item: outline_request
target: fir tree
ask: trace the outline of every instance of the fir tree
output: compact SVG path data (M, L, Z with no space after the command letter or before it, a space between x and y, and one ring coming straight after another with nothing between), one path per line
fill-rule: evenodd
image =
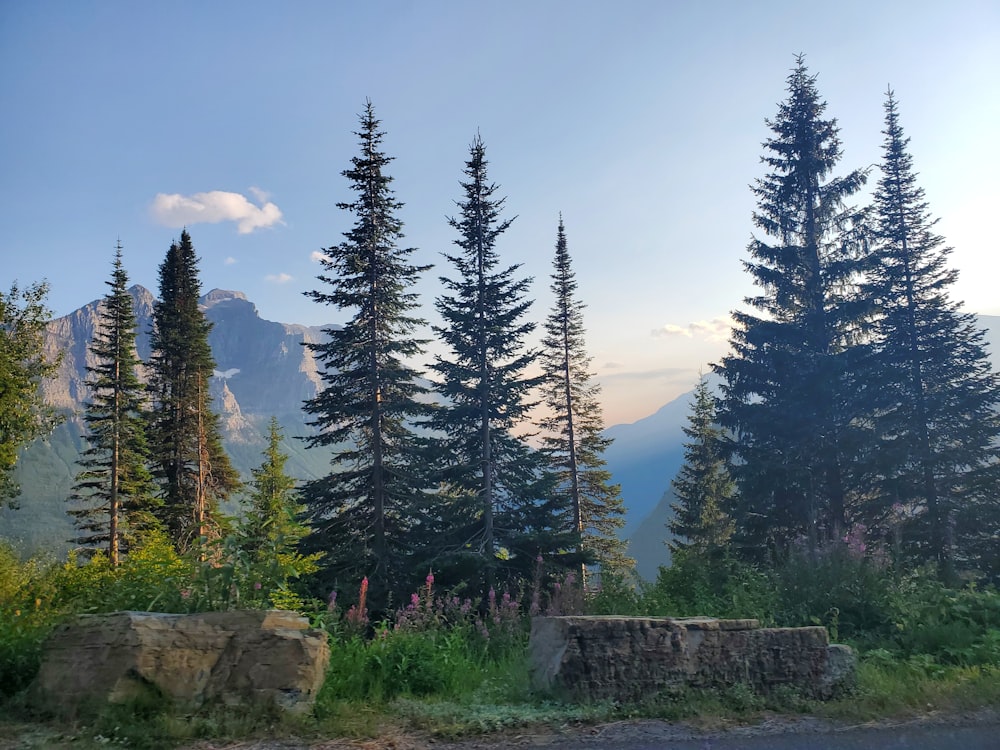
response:
M427 391L418 381L418 373L404 362L420 354L425 343L412 334L424 321L412 315L418 300L412 289L427 266L412 265L413 248L401 248L402 223L396 215L403 205L395 198L385 168L393 160L380 149L384 135L368 101L358 132L361 153L343 173L349 180L356 199L337 206L355 217L354 226L344 234L345 241L326 250L322 263L327 273L319 277L327 290L306 292L315 301L354 313L344 328L327 329L328 342L309 345L322 365L323 390L304 406L319 431L308 444L334 446L333 473L305 485L303 492L313 530L308 548L326 551L327 578L337 575L352 586L365 575L371 580L370 599L377 607L385 604L390 588L404 594L408 577L415 574L408 562L427 500L423 441L413 432L414 421L428 416Z
M872 440L860 415L859 395L864 393L862 342L868 311L855 286L864 269L863 224L843 203L864 184L866 172L855 171L842 178L829 177L842 154L835 120L824 119L825 106L801 56L788 79L788 99L780 105L761 161L771 170L752 189L759 202L752 220L768 239L754 237L748 248L751 259L744 264L762 293L744 301L760 313L736 312L731 351L716 368L724 378L719 421L734 436L739 497L735 518L746 550L784 549L795 536L807 536L812 550L823 541L841 538L867 488L867 463L857 460Z
M616 534L624 525L624 508L619 485L613 485L603 454L612 441L601 434L603 426L598 399L600 389L589 369L591 360L586 350L583 314L584 304L576 298L577 284L568 249L563 221L560 216L551 287L556 301L546 321L540 361L544 375L542 402L548 413L539 424L546 433L543 438L543 449L557 480L556 490L572 511L572 521L577 553L582 560L595 560L604 569L621 571L634 563L625 555L625 544ZM586 584L586 565L582 563L581 573Z
M268 557L293 554L300 540L308 533L308 528L298 518L307 509L300 503L296 489L296 480L287 474L285 468L289 456L281 450L283 434L276 417L272 417L268 429L268 443L263 453L263 462L253 470L250 485L249 506L240 528L242 547L250 552L256 562L263 562Z
M153 401L149 429L152 464L163 502L160 515L177 547L185 551L200 539L218 535L221 521L217 504L238 487L238 478L222 446L217 416L212 410L209 386L215 365L208 342L210 324L199 307L200 287L196 256L189 233L184 229L179 242L172 243L159 270L160 299L154 304L150 387Z
M878 326L879 390L885 397L878 422L887 472L883 509L898 503L916 520L911 531L918 556L935 561L946 580L954 577L951 525L957 524L959 554L973 555L997 543L997 475L1000 387L985 350L983 332L976 328L974 315L962 313L948 293L958 274L946 264L950 251L934 227L922 189L918 183L891 89L885 104L884 154L874 204L876 215L876 262L871 277L870 293L879 303L882 314Z
M448 220L457 233L458 254L445 254L458 276L440 279L447 292L435 302L444 324L434 329L451 353L437 357L432 367L440 379L436 387L446 404L429 424L439 433L442 463L442 515L432 563L452 582L477 580L486 589L498 584L498 573L515 578L529 575L537 554L565 548L565 511L548 491L551 479L543 469L542 458L513 429L525 425L532 405L528 396L541 380L525 373L538 356L523 343L536 325L524 319L532 302L525 297L532 279L516 277L519 265L498 268L497 241L513 220L500 218L504 200L495 196L498 187L488 181L485 147L478 136L470 148L459 216Z
M140 532L155 526L153 481L148 468L148 450L143 409L145 388L137 373L141 362L136 352L136 318L128 288L128 276L122 261L122 245L116 247L111 280L106 283L111 288L100 306L98 326L90 345L90 353L96 365L87 368L91 398L85 405L84 420L88 428L87 447L82 453L72 497L76 505L71 509L79 534L73 542L87 549L105 546L111 565L116 565Z
M725 456L723 432L716 422L716 407L706 379L701 377L695 390L687 425L682 429L689 441L685 443L684 463L671 483L677 500L672 506L674 517L667 525L675 539L668 544L674 556L690 551L708 559L716 559L725 551L733 534L733 522L728 513L736 490Z
M15 281L7 294L0 290L0 500L7 500L12 506L20 490L12 477L21 447L49 431L57 422L56 413L42 401L41 381L53 375L60 359L47 357L43 349L45 326L51 316L45 303L49 288L48 283L43 281L21 289Z

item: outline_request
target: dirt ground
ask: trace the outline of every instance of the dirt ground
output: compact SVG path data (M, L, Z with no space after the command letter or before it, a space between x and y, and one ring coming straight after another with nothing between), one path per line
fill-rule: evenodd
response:
M542 727L452 742L414 733L389 731L375 739L300 740L292 738L251 740L234 743L202 741L185 746L182 750L502 750L506 748L548 748L552 750L605 750L710 748L714 750L762 748L889 748L932 748L971 750L1000 747L1000 706L963 714L932 714L905 720L883 720L861 724L848 724L810 717L771 716L754 724L743 726L704 728L693 722L669 722L653 720L629 720L589 726ZM54 735L50 729L29 725L8 725L0 729L0 750L53 750L77 746L72 737Z

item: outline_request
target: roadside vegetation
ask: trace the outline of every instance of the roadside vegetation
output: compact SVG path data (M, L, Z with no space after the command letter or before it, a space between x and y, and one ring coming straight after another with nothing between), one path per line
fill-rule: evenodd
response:
M367 583L322 603L299 593L298 579L232 544L220 544L211 562L177 554L165 539L152 537L115 568L100 553L88 561L20 560L10 547L0 549L0 735L21 737L24 746L55 747L72 739L73 746L174 747L207 738L217 741L259 737L364 738L416 732L447 739L543 726L551 728L631 718L658 718L718 725L753 721L766 713L807 713L851 722L932 712L965 711L1000 703L1000 592L988 587L947 588L930 572L899 574L873 556L858 554L845 545L807 564L801 558L771 572L727 560L711 562L694 554L682 555L652 583L639 585L614 577L585 595L572 573L547 577L544 562L537 564L533 585L522 591L492 592L483 603L438 589L431 574L406 603L376 619L366 604ZM192 713L164 703L114 706L69 724L56 721L31 706L23 693L38 669L44 639L57 624L74 615L128 609L182 612L277 607L296 609L329 634L332 655L327 679L310 715L298 718L267 711L248 713L213 705ZM573 706L532 690L525 648L532 614L583 614L754 617L766 625L824 625L833 639L853 645L861 654L856 692L825 704L811 701L789 690L763 696L740 684L721 690L692 690L652 696L640 704L599 703Z

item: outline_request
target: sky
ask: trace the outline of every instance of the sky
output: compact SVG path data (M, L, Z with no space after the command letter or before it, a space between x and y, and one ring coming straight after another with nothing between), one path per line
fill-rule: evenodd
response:
M499 4L449 0L135 2L131 0L0 1L0 286L48 280L50 309L59 317L105 294L115 245L120 239L130 280L156 291L158 266L185 225L199 255L202 287L243 291L267 320L315 325L345 322L349 314L308 300L302 292L319 288L316 254L341 241L353 218L335 205L352 197L343 171L358 152L358 115L370 98L386 134L383 143L413 262L435 264L418 285L424 319L439 323L433 302L454 272L442 256L457 238L446 217L454 215L470 144L480 135L511 226L496 245L502 263L533 279L531 318L542 323L552 307L550 284L558 220L563 216L607 425L637 421L686 391L726 352L730 315L754 289L742 266L753 230L751 183L765 173L759 159L796 55L802 53L833 118L838 120L844 153L837 175L880 162L885 92L891 85L930 209L961 273L952 293L971 312L1000 315L1000 249L995 228L1000 195L997 129L1000 116L1000 4L995 0L891 0L830 3L642 0L508 0Z

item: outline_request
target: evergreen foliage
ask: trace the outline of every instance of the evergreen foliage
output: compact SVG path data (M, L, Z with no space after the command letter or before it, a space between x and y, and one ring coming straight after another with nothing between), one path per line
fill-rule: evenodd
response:
M210 383L215 364L208 342L210 324L199 307L200 289L196 256L189 232L183 230L179 242L172 243L159 270L159 300L154 304L150 390L152 395L149 432L153 473L159 484L163 503L158 513L178 549L187 550L200 540L217 536L222 521L217 504L238 487L238 478L222 445L217 416L211 408Z
M870 488L869 468L863 451L872 445L869 424L862 417L865 388L863 336L870 314L857 291L858 277L866 270L861 216L844 207L844 201L863 185L867 173L857 170L843 177L829 177L842 154L835 120L824 119L825 106L801 56L788 78L788 99L780 105L761 161L771 170L752 187L759 204L752 218L768 239L753 237L745 266L762 292L745 300L756 312L736 312L731 351L716 367L724 379L719 421L734 437L734 468L741 492L735 510L740 542L747 551L785 550L789 541L800 535L809 538L811 548L828 539L840 539Z
M948 293L958 274L947 263L950 251L934 227L922 189L918 185L893 94L887 91L881 176L874 197L876 262L870 275L869 292L878 302L881 313L878 326L879 391L884 397L878 422L886 474L880 523L883 528L910 518L902 532L909 551L922 560L933 560L946 580L953 577L956 558L993 556L987 567L995 567L1000 527L997 463L1000 432L1000 382L992 369L985 349L983 331L976 329L974 315L962 313Z
M583 321L584 304L576 298L577 284L568 248L563 221L560 216L551 288L556 300L546 321L540 361L545 378L542 388L542 402L548 413L539 423L543 431L543 450L557 479L556 492L570 507L577 552L582 560L594 560L605 570L623 571L634 564L625 553L625 542L617 536L624 523L624 507L619 485L612 484L603 454L612 441L602 435L603 425L598 398L600 389L589 368L591 359L587 354ZM586 583L586 565L581 569Z
M96 364L86 369L91 377L86 383L92 396L85 406L84 420L88 429L88 446L82 453L71 500L76 501L70 511L79 534L73 541L85 549L105 548L111 565L118 565L121 554L126 553L138 534L156 524L153 510L156 504L152 477L147 466L148 454L143 407L146 392L136 369L142 364L136 352L136 318L128 288L128 276L122 261L122 248L120 242L116 248L110 287L99 310L98 327L90 344L90 353Z
M356 217L354 226L344 234L345 241L324 251L322 263L326 273L318 277L326 290L305 293L315 301L355 313L342 328L325 329L329 341L308 345L322 365L323 390L304 405L318 431L308 444L334 447L333 472L304 486L303 492L313 533L306 546L327 552L324 577L329 585L337 580L352 586L365 575L371 580L371 597L375 607L385 606L390 591L403 596L414 572L408 563L427 506L425 442L413 431L414 422L429 416L428 391L418 381L419 373L404 362L422 353L425 342L412 335L425 322L412 314L418 298L411 290L428 266L413 265L409 258L416 250L398 246L404 235L397 213L403 204L395 199L385 167L393 160L381 150L383 134L370 101L360 119L360 155L352 158L352 167L343 172L356 196L353 202L336 205Z
M240 534L243 539L243 548L252 553L258 562L265 555L292 554L309 529L298 518L306 509L300 502L295 487L297 482L284 471L289 456L280 449L283 434L276 417L272 417L268 430L268 443L263 453L264 459L260 466L252 470L250 485L249 506L240 527Z
M60 360L47 358L43 348L43 334L50 315L45 303L49 287L46 281L31 284L22 290L15 281L7 294L0 290L0 500L6 500L13 506L20 489L12 477L20 449L25 445L50 430L57 421L55 413L45 405L40 388L42 380L54 374Z
M529 578L537 554L566 550L572 543L565 506L550 490L551 482L542 458L515 429L525 426L533 403L527 400L542 378L525 374L538 356L524 345L535 324L524 319L532 303L525 297L532 279L516 277L519 265L500 268L496 242L513 220L500 218L505 199L496 197L497 186L488 180L485 145L478 136L470 147L458 216L448 221L460 236L455 240L459 253L445 255L458 275L440 279L447 292L435 302L445 325L434 329L451 354L436 357L432 368L440 378L436 387L446 404L429 424L437 431L442 483L440 529L431 559L441 582L478 581L486 590L500 583L499 578Z
M733 534L734 526L729 514L735 496L735 486L725 457L724 434L716 422L716 405L705 378L701 377L696 388L688 422L683 430L690 442L685 443L684 463L671 484L678 501L672 505L674 516L667 526L675 538L669 544L674 560L680 553L691 552L705 558L715 559L724 553Z

